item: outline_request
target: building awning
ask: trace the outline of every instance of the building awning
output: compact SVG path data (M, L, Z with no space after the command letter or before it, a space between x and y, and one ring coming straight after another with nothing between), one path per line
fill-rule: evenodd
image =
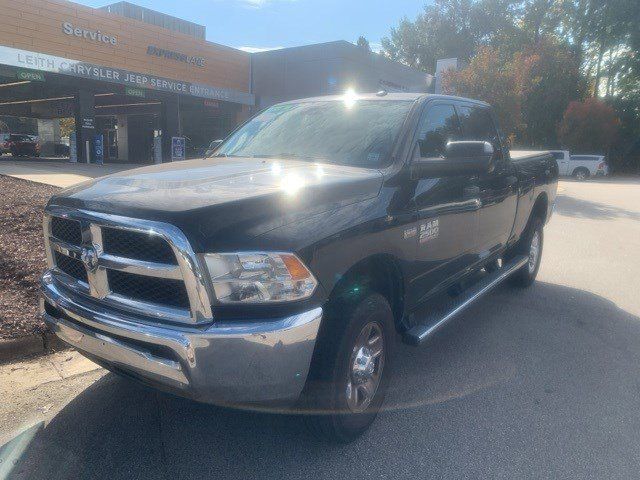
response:
M0 46L0 64L27 69L65 75L93 80L102 81L133 87L173 93L202 98L219 100L251 106L255 104L255 98L253 94L229 89L171 79L148 74L104 66L66 58L8 47Z

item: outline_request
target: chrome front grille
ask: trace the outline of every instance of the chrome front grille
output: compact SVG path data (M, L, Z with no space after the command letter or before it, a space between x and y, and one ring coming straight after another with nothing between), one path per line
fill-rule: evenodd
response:
M102 228L103 248L105 253L126 258L134 258L145 261L167 264L176 265L177 263L175 255L168 243L161 237L135 231L104 227L106 228Z
M199 260L192 250L185 236L177 227L164 223L86 211L57 206L48 206L45 213L44 229L49 267L57 282L73 292L112 307L155 319L190 324L204 323L212 320L210 299Z

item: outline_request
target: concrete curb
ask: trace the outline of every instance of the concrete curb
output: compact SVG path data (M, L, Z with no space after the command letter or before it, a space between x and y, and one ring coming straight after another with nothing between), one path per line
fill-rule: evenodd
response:
M52 332L46 332L42 334L38 334L12 339L6 339L0 340L0 363L4 363L30 356L43 355L52 351L70 348L62 342Z

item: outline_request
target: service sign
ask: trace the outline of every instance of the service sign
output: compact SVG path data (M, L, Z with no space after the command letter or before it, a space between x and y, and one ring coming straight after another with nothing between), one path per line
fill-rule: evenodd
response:
M68 75L76 77L115 83L136 88L151 89L167 92L177 93L196 97L227 101L247 105L254 105L254 95L247 93L233 90L186 82L121 69L102 66L65 58L7 47L0 45L0 63L20 68Z

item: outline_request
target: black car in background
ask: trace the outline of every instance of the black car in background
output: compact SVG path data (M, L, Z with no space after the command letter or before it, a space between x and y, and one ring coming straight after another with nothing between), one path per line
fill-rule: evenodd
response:
M37 141L31 136L23 134L11 134L8 139L8 149L13 157L22 156L28 156L39 157L40 153L40 147Z

